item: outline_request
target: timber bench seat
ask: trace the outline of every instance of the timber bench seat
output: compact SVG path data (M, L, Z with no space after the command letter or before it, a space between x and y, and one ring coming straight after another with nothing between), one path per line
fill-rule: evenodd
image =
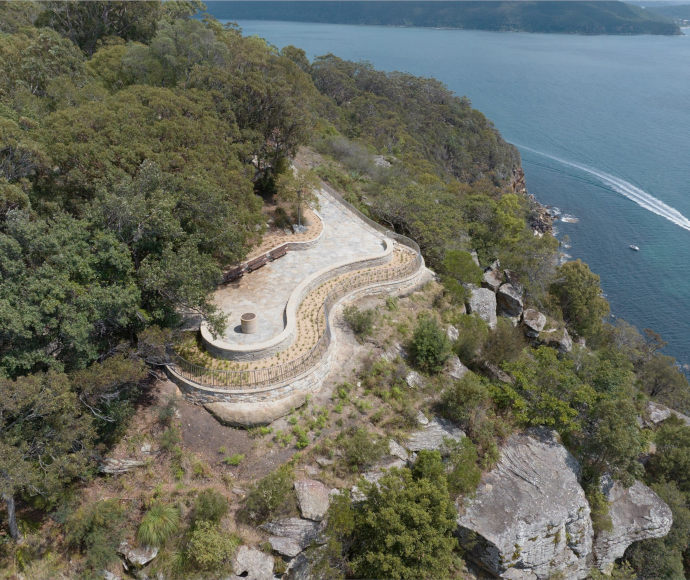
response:
M270 257L271 261L275 260L286 255L288 251L288 247L287 244L285 244L275 249L270 252Z
M237 279L241 278L244 274L244 266L241 265L224 272L222 281L224 283L228 283Z
M265 254L261 256L252 260L246 264L246 271L251 272L264 266L268 261L268 256Z

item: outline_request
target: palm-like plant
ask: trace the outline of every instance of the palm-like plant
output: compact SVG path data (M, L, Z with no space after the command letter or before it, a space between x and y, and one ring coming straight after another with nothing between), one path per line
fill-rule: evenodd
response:
M159 502L155 502L150 508L144 516L138 529L137 538L141 544L151 546L162 546L178 529L180 521L180 514L177 507Z

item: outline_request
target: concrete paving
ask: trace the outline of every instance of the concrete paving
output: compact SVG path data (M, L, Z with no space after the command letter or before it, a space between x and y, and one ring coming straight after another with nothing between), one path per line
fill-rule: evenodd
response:
M246 274L239 280L218 289L214 295L214 301L228 317L228 323L223 338L228 342L240 345L249 345L268 340L279 334L285 328L284 311L288 298L297 285L307 277L329 266L384 253L383 234L375 230L348 211L325 192L321 192L319 196L320 204L319 213L323 219L324 231L318 243L306 250L294 251L254 272ZM253 334L242 334L240 326L240 315L250 312L257 313L259 330Z

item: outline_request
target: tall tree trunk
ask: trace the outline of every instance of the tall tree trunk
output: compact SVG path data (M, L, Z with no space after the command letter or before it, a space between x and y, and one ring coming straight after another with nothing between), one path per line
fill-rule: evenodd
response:
M22 540L22 535L18 527L16 517L15 500L13 495L5 493L2 494L2 499L6 502L10 534L13 539L18 542Z

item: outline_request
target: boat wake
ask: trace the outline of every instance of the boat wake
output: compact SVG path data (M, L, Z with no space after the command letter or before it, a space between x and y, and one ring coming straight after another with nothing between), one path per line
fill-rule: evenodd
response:
M623 196L649 211L666 219L684 229L690 231L690 220L679 211L627 181L607 173L579 163L569 161L519 144L518 147L562 164L579 170L593 176L610 190Z

